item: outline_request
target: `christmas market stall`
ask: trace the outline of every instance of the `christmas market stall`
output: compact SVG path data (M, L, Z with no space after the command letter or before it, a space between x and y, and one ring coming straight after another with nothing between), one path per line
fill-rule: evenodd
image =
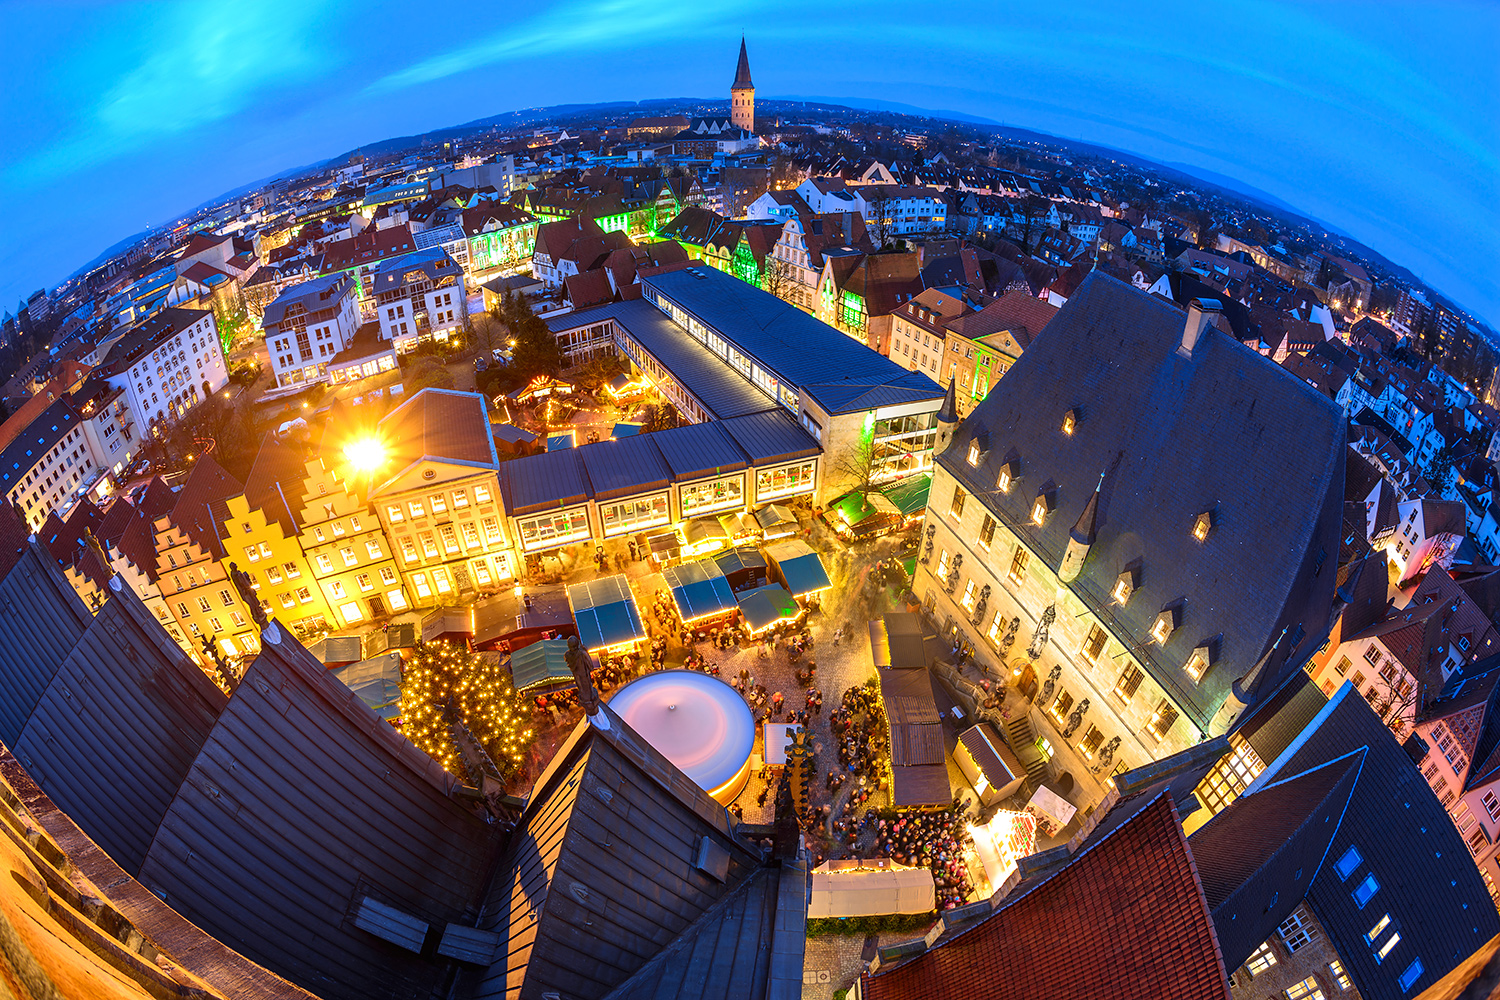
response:
M477 650L513 651L543 638L562 638L578 633L567 598L563 590L532 592L507 591L477 602L472 606L473 622L472 645Z
M705 555L709 555L730 547L731 541L729 534L716 518L705 517L692 520L687 523L684 530L685 542L682 549L682 558L694 558Z
M728 580L732 591L737 592L765 585L768 581L768 567L765 559L757 549L747 546L741 546L718 554L713 557L714 561Z
M728 580L712 559L700 559L663 569L661 574L674 602L680 622L687 627L700 627L732 616L738 612L738 606Z
M398 723L401 715L401 657L395 653L385 653L367 660L358 661L332 669L332 673L383 719L394 724Z
M763 532L754 516L743 511L736 511L718 515L718 521L728 535L732 545L738 546L753 544L761 539Z
M890 736L889 776L892 806L899 810L934 810L950 807L954 794L949 783L941 719L936 704L929 667L936 637L927 633L918 614L892 612L870 623L871 648Z
M764 552L769 564L771 578L780 582L805 605L810 601L815 602L832 586L830 579L818 553L806 542L799 539L791 539L766 546Z
M812 870L808 917L854 917L890 914L919 914L934 911L936 903L935 884L930 868L904 865L885 858L868 859L831 859Z
M566 592L580 639L588 652L595 654L605 650L620 651L632 648L648 637L626 576L622 573L568 586Z
M901 519L901 527L908 528L921 522L925 514L932 481L931 473L920 473L907 476L883 487L881 493L895 508Z
M358 636L325 636L312 643L307 649L329 669L358 661L362 658L362 639Z
M570 686L575 683L565 658L567 650L566 639L547 639L534 642L513 651L510 656L510 666L514 691L521 693L531 693L538 690L549 690Z
M1018 859L1037 853L1037 820L1028 813L999 809L987 824L967 828L982 866L986 885L981 885L979 895L983 898L989 898L1016 872Z
M974 788L982 805L990 806L1014 794L1026 777L1026 771L1020 760L990 723L981 723L964 730L959 736L959 744L954 753L955 762Z
M783 505L770 504L757 510L753 516L758 524L764 540L769 541L792 536L800 530L800 524L791 510Z
M445 639L461 646L467 646L473 635L473 613L470 609L448 608L440 608L422 618L421 627L422 642L430 642Z
M770 584L744 591L736 595L746 630L753 636L757 636L778 625L793 623L800 619L804 613L794 597L779 584Z
M879 492L856 492L844 495L831 504L825 514L825 519L842 538L851 541L879 537L897 529L904 521L896 505Z

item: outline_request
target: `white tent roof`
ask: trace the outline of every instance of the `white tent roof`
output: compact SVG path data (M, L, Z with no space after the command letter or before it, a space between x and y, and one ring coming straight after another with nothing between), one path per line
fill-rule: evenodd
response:
M832 860L825 862L812 872L808 917L846 917L901 913L923 913L935 909L935 887L930 869L905 866L887 859L861 859L857 860Z

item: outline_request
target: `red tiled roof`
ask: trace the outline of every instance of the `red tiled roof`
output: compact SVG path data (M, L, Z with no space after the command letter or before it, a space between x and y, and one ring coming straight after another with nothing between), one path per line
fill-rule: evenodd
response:
M241 494L244 488L206 453L196 459L193 468L177 496L177 501L171 512L171 521L203 549L216 558L222 558L224 553L210 506L213 502Z
M981 923L888 972L864 978L861 987L866 1000L945 1000L952 997L1037 998L1067 1000L1150 997L1177 1000L1228 1000L1228 984L1204 895L1171 798L1163 793L1051 877L1006 903Z
M576 311L612 302L614 295L608 273L604 268L600 268L566 276L564 280L566 295Z

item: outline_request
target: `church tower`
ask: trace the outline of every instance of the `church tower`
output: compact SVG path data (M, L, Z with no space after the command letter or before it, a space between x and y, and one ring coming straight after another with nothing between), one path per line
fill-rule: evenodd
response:
M731 88L731 121L733 125L748 132L754 132L754 97L755 91L750 72L744 38L742 37L736 76Z

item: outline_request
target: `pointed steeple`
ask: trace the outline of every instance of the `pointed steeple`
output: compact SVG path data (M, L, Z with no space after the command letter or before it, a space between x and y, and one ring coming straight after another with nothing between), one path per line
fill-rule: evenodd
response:
M956 406L956 379L950 379L948 384L944 401L938 413L937 418L939 422L948 423L957 423L959 419Z
M1213 737L1226 734L1251 702L1253 689L1260 675L1276 652L1289 629L1283 628L1273 644L1244 676L1234 682L1226 699L1211 722L1206 736Z
M1105 475L1102 471L1096 489L1089 499L1070 533L1064 556L1058 572L1059 579L1065 583L1071 582L1078 577L1096 536L1097 506Z
M752 81L748 62L748 58L745 40L743 35L735 79L731 89L753 89L754 85Z

